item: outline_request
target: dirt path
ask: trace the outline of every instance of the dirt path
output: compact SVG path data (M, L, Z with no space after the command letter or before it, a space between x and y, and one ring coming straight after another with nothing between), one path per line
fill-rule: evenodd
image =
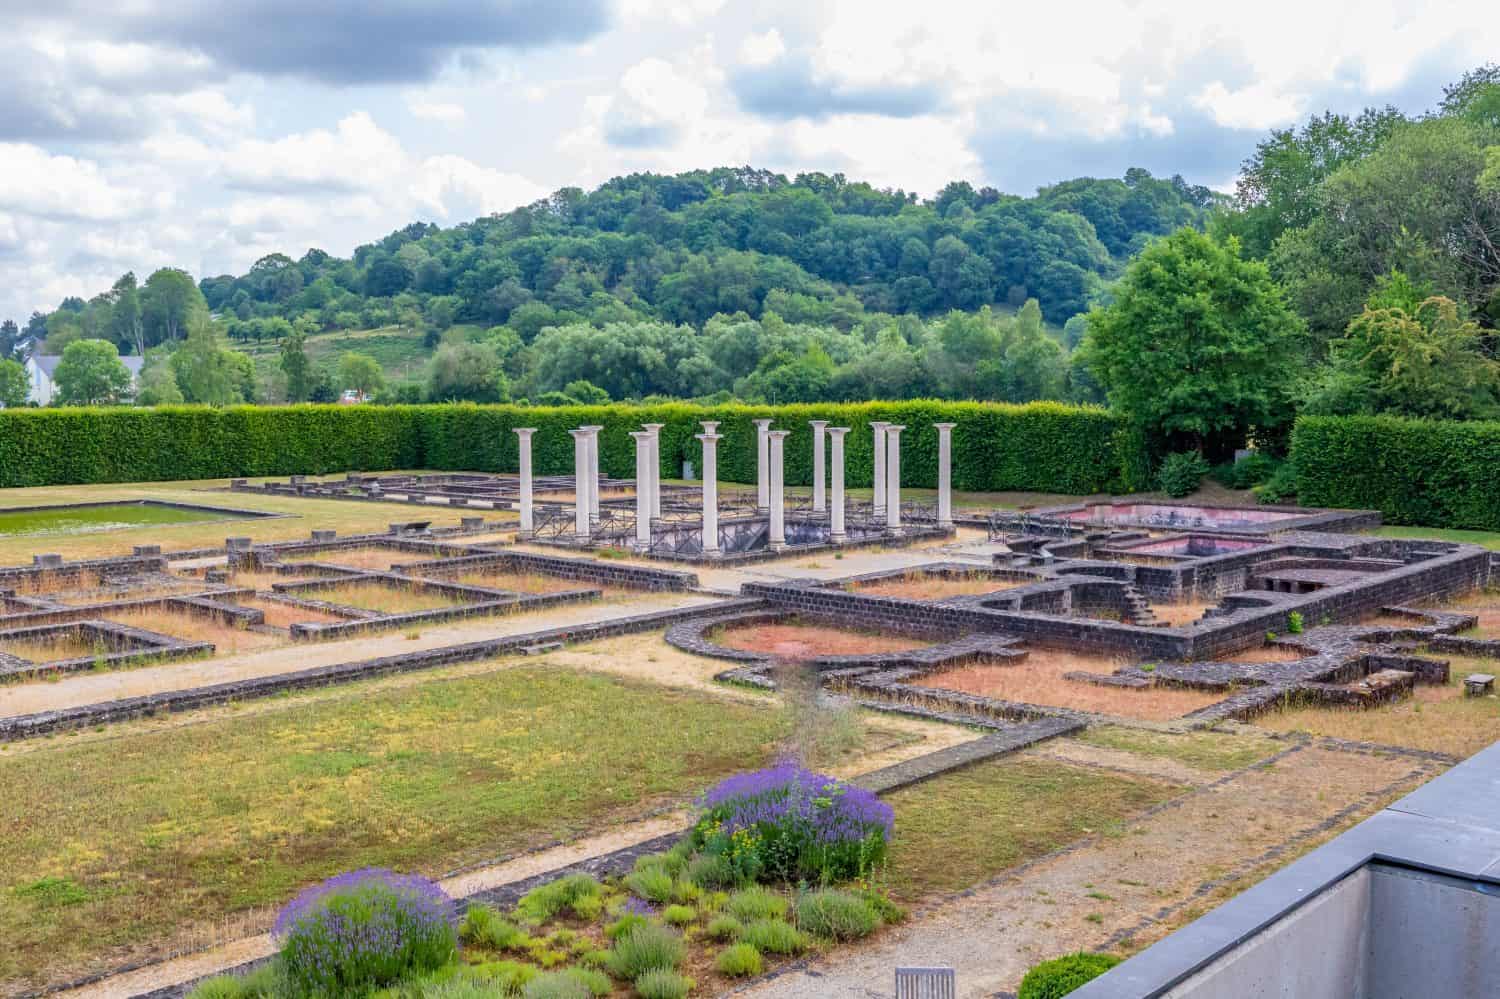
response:
M223 656L211 659L96 673L80 673L55 682L33 682L0 687L0 718L81 706L131 697L277 674L536 631L584 624L680 607L714 603L715 597L692 593L633 593L628 601L606 601L564 605L537 612L470 620L421 628L416 639L408 639L403 631L391 631L344 641L290 645L264 651Z
M1031 964L1066 952L1104 947L1127 938L1140 945L1212 907L1222 886L1284 864L1434 772L1430 765L1404 757L1369 756L1317 748L1294 747L1269 766L1257 767L1204 786L1128 825L1122 834L1099 836L1002 876L994 882L929 909L863 947L848 949L749 988L743 993L757 997L875 997L891 995L896 965L952 966L958 970L959 996L979 997L1014 988ZM1126 754L1107 754L1113 764Z

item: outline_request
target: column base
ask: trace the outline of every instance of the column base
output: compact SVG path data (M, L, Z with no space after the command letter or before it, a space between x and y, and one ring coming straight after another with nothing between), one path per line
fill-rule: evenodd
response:
M535 530L518 530L516 534L516 541L532 541L535 537Z
M700 554L704 557L717 559L723 556L722 550L718 548L711 549L703 549Z
M784 542L779 542L777 543L772 543L768 544L768 550L775 552L780 552L786 550L789 546Z
M592 541L592 534L579 534L575 533L574 538L575 543L581 547L587 547L591 545Z
M843 532L830 534L829 540L831 544L840 545L846 543L847 539L847 534Z
M950 520L937 520L937 525L940 529L949 530L953 529L955 526L954 521Z

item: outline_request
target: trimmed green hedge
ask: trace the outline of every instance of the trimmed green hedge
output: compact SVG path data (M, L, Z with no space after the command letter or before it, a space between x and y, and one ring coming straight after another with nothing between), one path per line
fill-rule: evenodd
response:
M326 473L348 470L406 469L516 471L518 458L514 427L537 426L533 447L536 474L567 474L573 470L573 442L567 431L585 423L602 425L601 470L614 477L632 478L635 452L628 434L645 422L662 423L662 474L679 476L684 458L700 465L699 421L720 420L719 470L722 481L753 483L757 461L752 418L769 417L787 431L786 482L811 483L811 418L853 428L846 440L846 483L868 486L872 472L872 419L903 424L902 481L907 487L935 486L937 454L935 422L954 422L954 486L965 491L1017 490L1079 494L1142 488L1139 442L1105 409L1046 403L1024 405L917 401L769 407L672 404L653 406L539 407L448 405L400 407L354 406L21 410L0 412L0 487Z
M1303 505L1378 509L1387 523L1463 529L1500 530L1500 422L1441 422L1382 417L1310 417L1299 417L1292 432L1291 457L1296 471L1298 498Z

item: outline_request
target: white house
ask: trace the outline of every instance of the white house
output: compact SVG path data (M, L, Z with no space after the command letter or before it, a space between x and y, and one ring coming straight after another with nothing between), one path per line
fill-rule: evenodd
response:
M57 365L61 360L61 355L47 355L35 354L27 359L25 365L30 381L30 390L29 401L38 406L49 405L56 389L53 379ZM118 358L130 373L133 388L138 381L145 359L139 356L123 356Z

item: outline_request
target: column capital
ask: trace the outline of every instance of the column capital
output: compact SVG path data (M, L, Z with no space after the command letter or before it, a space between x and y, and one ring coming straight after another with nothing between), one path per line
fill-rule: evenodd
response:
M769 437L776 439L785 439L790 433L790 431L784 430L778 430L772 431L768 430L767 433Z
M629 436L639 441L649 439L652 434L648 431L635 431L633 432L629 432Z
M666 424L662 423L641 423L642 427L647 431L654 434L660 431Z
M846 427L830 427L832 426L826 428L826 432L831 435L843 435L850 432L852 428Z
M720 421L700 421L704 434L716 434L718 426L720 425Z
M588 437L591 432L588 428L581 428L566 431L576 439L580 439Z
M579 429L591 433L597 433L603 429L604 429L602 425L581 425Z
M826 428L830 421L824 420L808 420L810 425L815 428Z
M889 434L898 434L906 428L906 425L889 424L885 424L884 430Z
M520 436L524 437L533 434L537 432L537 428L529 428L512 428L513 432Z
M932 425L940 430L945 429L950 430L956 427L957 423L947 422L939 422Z
M873 429L883 429L893 425L887 421L870 421L868 425Z
M775 420L771 418L765 418L763 419L753 419L751 422L755 424L758 428L768 431L770 426Z

